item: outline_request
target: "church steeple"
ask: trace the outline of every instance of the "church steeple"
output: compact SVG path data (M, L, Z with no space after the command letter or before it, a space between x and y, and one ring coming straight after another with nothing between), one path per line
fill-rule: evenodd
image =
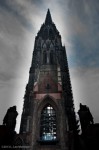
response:
M50 10L48 9L45 21L46 26L47 25L52 24L52 20L50 12Z
M71 140L68 135L71 135L72 139L72 141L74 141L73 137L75 136L70 134L72 133L73 135L76 131L76 123L74 107L73 100L71 85L70 80L68 64L67 60L66 51L64 46L62 46L61 37L55 25L52 20L50 12L50 10L48 9L45 21L42 25L36 37L35 41L32 61L29 74L29 78L24 98L24 103L21 122L20 130L20 134L22 134L24 143L28 146L30 146L30 150L70 150L74 150Z

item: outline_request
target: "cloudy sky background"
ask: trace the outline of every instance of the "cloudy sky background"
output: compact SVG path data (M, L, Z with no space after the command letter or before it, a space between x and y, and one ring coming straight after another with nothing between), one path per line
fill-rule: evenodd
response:
M26 85L28 81L29 70L31 63L33 48L34 44L34 40L37 33L45 19L46 13L48 8L50 9L53 21L54 22L62 37L62 43L66 46L67 52L68 61L70 69L70 74L72 86L75 105L76 111L78 111L79 104L80 102L84 104L88 105L93 115L95 122L99 122L99 0L0 0L0 125L2 123L3 118L8 108L14 105L17 105L17 110L19 114L17 119L17 123L16 130L18 133L20 121L23 103L23 99Z

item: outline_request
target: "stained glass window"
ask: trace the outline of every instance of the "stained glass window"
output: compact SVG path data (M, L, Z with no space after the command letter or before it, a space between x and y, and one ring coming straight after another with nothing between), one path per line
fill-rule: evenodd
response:
M52 106L51 105L47 105L42 111L41 115L40 130L40 136L41 140L46 141L52 141L56 140L56 113Z

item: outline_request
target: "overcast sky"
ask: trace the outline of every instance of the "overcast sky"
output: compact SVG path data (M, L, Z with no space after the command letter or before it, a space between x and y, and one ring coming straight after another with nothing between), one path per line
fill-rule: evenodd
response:
M0 0L0 123L1 125L4 116L8 108L14 105L17 105L17 110L19 114L17 120L17 124L16 131L18 132L19 128L22 109L23 103L23 99L25 91L25 87L28 81L29 74L29 70L31 63L34 41L36 35L42 24L45 20L46 13L48 8L51 10L52 19L60 33L62 37L62 42L66 47L67 54L70 72L74 100L76 111L78 111L79 105L80 102L86 105L88 105L93 115L95 122L99 122L99 61L99 0Z

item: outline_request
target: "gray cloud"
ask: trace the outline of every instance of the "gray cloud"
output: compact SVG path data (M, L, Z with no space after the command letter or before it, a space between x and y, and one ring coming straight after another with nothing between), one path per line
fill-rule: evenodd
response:
M88 68L86 67L82 68L81 67L74 69L70 69L72 85L73 87L73 92L75 103L76 111L78 110L79 106L79 104L80 102L84 104L88 105L93 115L95 122L99 122L99 118L98 114L99 108L98 109L99 104L98 106L99 90L99 68Z
M18 112L22 111L22 107L23 99L25 88L26 83L28 80L28 71L30 66L32 54L33 45L32 40L33 37L31 33L26 30L26 28L24 28L18 19L12 14L14 13L9 12L2 8L0 8L0 115L1 113L0 119L0 123L2 123L3 116L5 115L7 108L13 105L17 105L18 107ZM18 117L18 121L19 123L21 113L20 114ZM27 37L28 34L28 39Z
M97 0L89 0L91 1L82 0L76 1L78 0L37 0L39 1L33 0L1 0L0 3L0 96L1 98L0 103L0 107L2 107L4 111L0 108L1 119L0 122L2 122L3 117L6 112L7 108L13 105L17 105L19 114L18 118L17 131L18 131L20 120L23 102L23 98L26 84L28 80L28 76L29 68L31 63L33 47L35 37L42 23L44 22L47 9L50 8L53 20L56 25L58 30L62 36L63 45L65 43L67 49L67 53L70 69L71 78L73 89L76 111L78 108L79 102L82 102L90 107L94 115L95 121L99 121L98 110L98 101L99 93L98 95L99 83L98 84L99 76L99 60L98 55L99 57L98 49L99 33L97 32L99 29L99 21L98 19L99 5Z

